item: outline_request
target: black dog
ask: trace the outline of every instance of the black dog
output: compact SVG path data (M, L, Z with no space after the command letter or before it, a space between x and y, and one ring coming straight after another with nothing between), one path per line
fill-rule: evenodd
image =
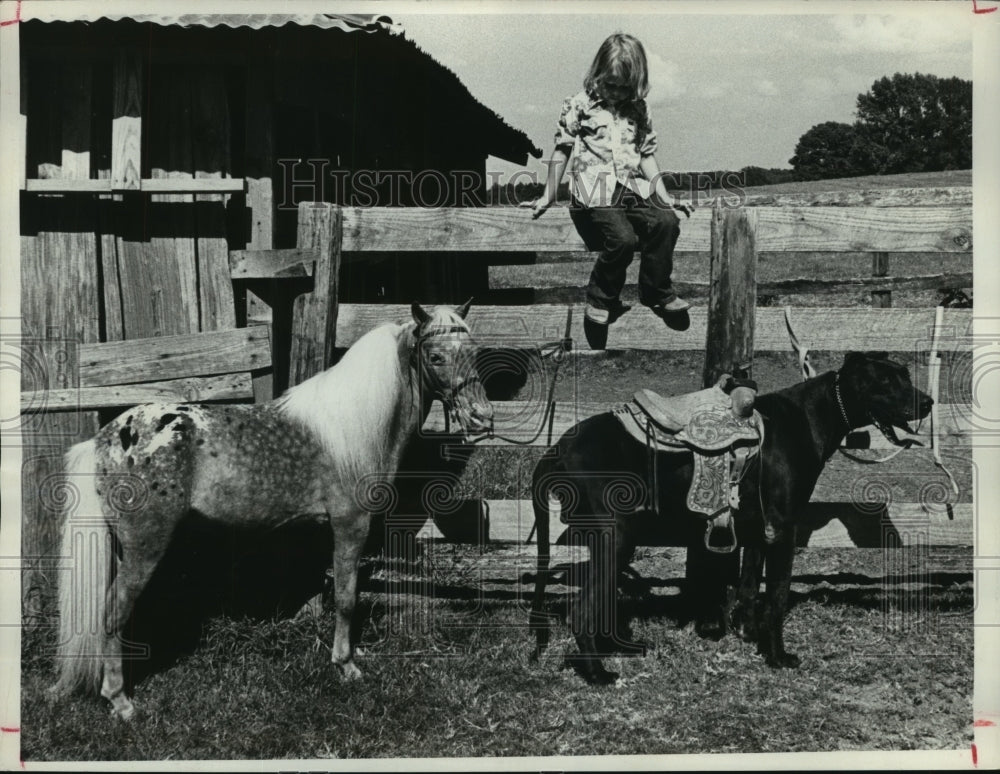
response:
M644 652L643 645L631 642L627 627L617 616L616 589L618 573L630 564L635 546L647 542L682 542L689 546L689 588L698 597L697 630L702 636L721 636L725 631L724 607L726 578L717 572L719 555L708 553L703 543L706 521L686 508L685 500L691 480L693 461L690 453L658 454L655 486L648 482L649 456L646 447L629 436L614 415L607 413L588 418L567 432L541 459L533 474L533 496L538 542L538 571L531 615L539 654L548 643L549 615L542 611L549 565L549 497L561 501L561 517L591 550L578 602L572 605L569 618L581 653L567 659L589 683L610 683L618 677L604 668L600 657L611 652ZM756 638L767 663L775 667L797 667L799 658L785 650L782 631L788 600L795 544L795 520L809 501L823 467L851 429L874 424L894 439L893 426L909 429L907 422L927 416L933 400L912 384L907 368L881 353L848 353L839 372L829 372L782 390L758 397L755 406L765 420L763 449L747 469L740 488L740 503L734 518L739 544L744 547L744 566L734 621L744 636ZM643 507L643 496L649 491L658 492L658 515ZM758 601L757 596L765 561L767 569L766 594ZM738 561L738 550L723 560Z

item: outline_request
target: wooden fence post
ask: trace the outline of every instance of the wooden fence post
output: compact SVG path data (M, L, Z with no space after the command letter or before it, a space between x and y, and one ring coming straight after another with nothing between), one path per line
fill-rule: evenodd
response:
M752 208L726 208L717 202L712 213L710 251L710 283L707 330L703 381L705 386L713 385L720 375L727 372L737 376L752 377L753 343L755 319L757 254L756 247L757 211Z
M756 278L757 260L756 241L757 211L751 207L734 209L723 206L717 201L713 209L710 236L710 257L709 300L703 384L711 387L723 373L752 378L752 368L756 299ZM685 571L686 591L689 603L723 607L727 604L726 586L736 586L739 576L739 550L726 554L710 553L700 546L688 548ZM724 584L718 585L707 578L724 579Z
M331 366L335 347L338 310L338 292L342 237L342 212L339 206L323 203L303 202L299 204L297 245L301 249L316 249L318 254L313 274L314 288L312 292L297 297L294 302L289 377L289 386L297 384Z

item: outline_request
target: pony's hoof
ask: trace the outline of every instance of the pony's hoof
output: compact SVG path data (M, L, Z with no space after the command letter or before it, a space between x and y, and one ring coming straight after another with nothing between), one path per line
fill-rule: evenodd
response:
M795 654L784 652L767 658L767 664L774 668L784 668L795 669L799 667L801 663L801 659Z
M732 617L731 628L742 641L750 643L758 642L759 637L757 623L752 613L748 612L741 608L737 608L734 612Z
M588 675L584 675L584 679L590 684L596 686L606 686L614 684L619 679L619 674L614 672L603 669L603 668Z
M726 635L726 628L724 623L719 620L710 620L708 621L697 621L695 625L695 632L700 638L716 641L720 640Z
M352 660L338 665L344 677L344 679L350 681L360 679L362 676L362 672Z
M137 711L134 705L127 701L113 705L110 712L111 716L125 722L130 722L136 717Z
M601 686L610 685L617 681L619 675L604 668L599 661L593 662L580 655L566 655L564 660L562 669L571 668L590 685Z

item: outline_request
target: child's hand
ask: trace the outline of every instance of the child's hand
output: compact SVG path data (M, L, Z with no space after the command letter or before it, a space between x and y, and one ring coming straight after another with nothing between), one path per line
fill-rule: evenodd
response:
M519 203L519 207L530 207L532 210L532 218L536 219L539 217L551 206L552 202L543 197L541 197L534 201L527 201Z
M671 205L673 209L682 212L689 218L694 210L693 206L687 203L680 202L676 202Z

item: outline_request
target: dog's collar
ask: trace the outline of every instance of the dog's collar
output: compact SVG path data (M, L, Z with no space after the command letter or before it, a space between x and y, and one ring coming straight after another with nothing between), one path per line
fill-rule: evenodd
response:
M896 446L907 448L915 443L919 443L910 439L900 440L891 426L884 423L870 414L866 417L870 422L876 426L886 439ZM841 392L839 386L839 379L840 375L838 371L835 377L835 397L842 417L849 431L853 430L853 426L848 417L842 398Z
M842 398L839 383L840 374L838 372L835 377L835 397L840 410L841 415L849 431L854 428L848 418L848 417Z

